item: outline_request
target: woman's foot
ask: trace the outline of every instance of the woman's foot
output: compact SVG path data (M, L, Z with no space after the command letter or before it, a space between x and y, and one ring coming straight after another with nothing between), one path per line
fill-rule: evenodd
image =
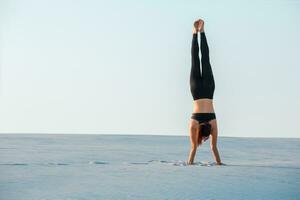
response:
M204 21L202 19L198 19L198 20L194 22L193 33L194 34L198 32L204 32Z
M199 24L199 20L198 20L194 22L193 33L194 34L196 34L198 31Z
M198 22L199 26L198 24L198 31L200 32L204 32L204 21L201 19L199 19Z

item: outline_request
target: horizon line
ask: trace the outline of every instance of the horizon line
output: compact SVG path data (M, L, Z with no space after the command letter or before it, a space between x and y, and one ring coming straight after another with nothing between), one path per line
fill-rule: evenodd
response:
M110 134L96 133L49 133L51 132L43 133L30 133L26 132L20 133L1 133L0 131L0 136L3 135L44 135L94 135L113 136L157 136L178 137L189 137L189 135L179 135L161 134L124 134L114 133ZM224 135L224 136L219 135L218 137L238 138L251 138L270 139L300 139L300 137L279 137L273 136L269 137L263 136L228 136Z

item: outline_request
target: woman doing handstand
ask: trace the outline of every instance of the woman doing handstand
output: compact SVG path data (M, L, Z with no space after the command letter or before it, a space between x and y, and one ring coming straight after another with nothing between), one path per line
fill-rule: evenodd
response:
M193 164L197 148L202 142L207 140L210 136L210 146L214 156L217 165L222 165L217 147L217 141L218 133L216 117L214 110L213 103L213 96L215 88L214 76L212 70L209 59L209 50L206 37L204 30L204 21L200 19L194 22L192 42L191 51L191 60L190 85L190 89L193 97L194 103L194 110L192 114L189 127L191 147L187 164ZM200 43L201 57L202 73L200 73L199 44L198 46L198 32L200 32L201 44Z

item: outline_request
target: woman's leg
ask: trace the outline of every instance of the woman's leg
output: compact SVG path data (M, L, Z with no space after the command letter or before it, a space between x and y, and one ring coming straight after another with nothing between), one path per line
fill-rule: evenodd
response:
M206 37L204 31L199 33L201 34L201 42L200 47L202 56L201 59L202 71L202 75L203 91L204 91L206 95L205 96L210 99L214 99L213 98L215 87L214 77L213 74L209 58L209 50Z
M197 33L193 33L192 43L191 50L191 63L190 82L190 89L194 100L198 98L201 81L200 63L199 54L199 47L198 42Z
M212 70L209 57L209 50L206 37L204 30L203 32L200 32L201 38L201 42L200 46L201 52L201 56L202 74L202 78L206 81L214 82L214 79Z

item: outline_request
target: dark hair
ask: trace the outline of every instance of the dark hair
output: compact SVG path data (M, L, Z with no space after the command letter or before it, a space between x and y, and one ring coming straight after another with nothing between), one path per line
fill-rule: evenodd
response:
M200 134L201 132L202 137L206 137L210 135L211 131L211 125L209 123L205 122L202 126L201 124L200 130Z

